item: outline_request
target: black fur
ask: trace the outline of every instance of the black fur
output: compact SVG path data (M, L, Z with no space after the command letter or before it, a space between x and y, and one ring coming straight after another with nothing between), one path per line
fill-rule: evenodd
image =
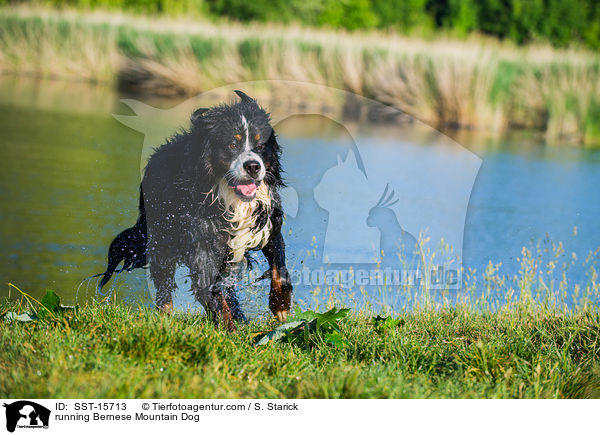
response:
M146 250L147 236L146 216L144 210L144 205L142 192L140 188L139 215L138 220L134 226L126 229L117 235L110 245L108 253L108 264L105 272L94 276L94 277L103 276L98 284L97 290L100 294L102 289L110 279L113 273L119 273L122 271L128 271L146 266L147 262ZM116 269L123 260L123 267L119 270Z
M272 268L277 268L282 278L285 295L292 295L285 263L285 247L280 232L283 214L278 189L283 186L280 163L280 149L268 115L253 99L236 90L241 102L195 111L191 118L191 128L174 136L156 150L149 159L141 185L139 215L136 225L120 233L110 245L108 267L99 285L99 289L106 283L121 260L125 261L124 269L128 270L149 263L151 277L157 290L157 305L162 308L172 302L171 294L175 287L174 272L178 264L185 265L190 269L193 293L209 312L226 320L229 311L237 321L244 318L228 278L236 267L229 261L231 257L227 243L229 225L220 202L214 199L217 193L216 185L224 178L231 183L230 164L242 152L233 137L242 133L241 117L246 119L252 144L252 151L262 158L266 172L263 182L269 187L272 200L270 211L259 206L256 224L260 230L270 219L273 227L268 244L262 249ZM289 302L277 308L289 310Z

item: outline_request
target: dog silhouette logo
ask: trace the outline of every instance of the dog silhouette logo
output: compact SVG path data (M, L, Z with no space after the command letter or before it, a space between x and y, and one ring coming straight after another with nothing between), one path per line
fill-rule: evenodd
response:
M6 408L6 427L9 432L14 432L16 428L48 428L51 411L43 406L31 401L26 401L24 400L2 405Z

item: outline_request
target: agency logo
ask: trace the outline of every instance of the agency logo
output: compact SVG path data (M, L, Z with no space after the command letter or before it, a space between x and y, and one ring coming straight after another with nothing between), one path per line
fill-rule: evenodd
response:
M430 290L457 290L461 288L463 235L469 198L482 161L477 156L438 131L390 107L344 91L307 83L280 81L238 83L209 91L167 109L159 109L134 100L121 100L134 114L113 116L121 123L145 135L140 163L141 175L149 157L160 144L190 122L190 116L196 109L234 99L234 89L242 89L271 110L271 122L283 148L282 163L286 185L280 192L285 216L283 232L287 247L288 267L296 296L307 300L322 289L335 288L352 295L368 294L378 296L382 289L399 295ZM367 115L383 113L390 118L389 122L378 124L353 120L342 112L327 110L327 101L355 101ZM260 97L265 89L279 86L295 89L294 93L321 104L283 105ZM179 267L174 280L180 296L190 289L189 271ZM252 283L262 271L259 267L249 273L248 283Z
M14 432L16 428L25 429L48 428L51 411L43 406L31 401L26 401L25 400L2 405L6 408L6 427L9 432Z

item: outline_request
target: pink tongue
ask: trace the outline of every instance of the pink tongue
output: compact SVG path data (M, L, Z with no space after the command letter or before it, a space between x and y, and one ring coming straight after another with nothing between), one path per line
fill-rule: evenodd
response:
M240 185L236 186L236 190L237 189L245 196L251 196L257 189L256 185L254 184L248 184L244 185Z

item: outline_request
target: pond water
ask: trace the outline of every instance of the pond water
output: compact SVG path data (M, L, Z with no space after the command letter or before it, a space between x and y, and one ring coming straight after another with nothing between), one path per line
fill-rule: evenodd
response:
M572 268L572 282L585 282L587 269L582 260L600 247L600 153L565 147L549 147L534 136L512 137L501 142L466 136L467 148L449 142L436 132L418 135L406 134L406 127L373 125L343 126L319 116L302 116L282 121L277 130L284 150L284 162L290 187L284 194L289 213L285 228L289 261L294 270L315 266L315 257L323 264L337 264L339 269L374 264L386 241L373 213L387 185L395 194L388 202L396 217L392 222L415 239L430 237L429 246L437 246L442 240L453 245L455 251L441 262L447 267L458 256L466 269L483 270L489 262L502 264L503 273L517 274L522 247L563 241L565 263L577 257ZM3 209L0 218L0 283L11 282L36 297L53 288L68 304L91 296L96 281L81 282L105 268L107 247L117 233L135 222L141 160L148 152L144 134L127 127L113 117L114 113L131 114L113 90L80 84L38 81L0 77L0 198ZM116 281L138 295L148 295L144 271ZM263 283L245 299L260 312L266 311ZM314 282L301 282L296 296L307 301ZM167 108L176 102L146 101ZM8 294L8 287L2 283L0 295Z

